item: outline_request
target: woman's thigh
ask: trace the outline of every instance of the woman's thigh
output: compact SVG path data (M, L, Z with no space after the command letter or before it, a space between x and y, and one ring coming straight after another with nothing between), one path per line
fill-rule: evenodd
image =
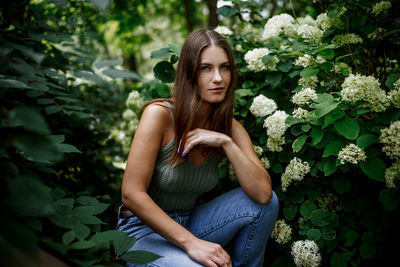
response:
M197 263L190 258L183 250L169 242L158 234L154 232L147 235L136 241L135 245L130 250L142 250L152 252L162 257L146 265L141 265L129 264L126 266L140 266L173 267L199 267L204 266Z

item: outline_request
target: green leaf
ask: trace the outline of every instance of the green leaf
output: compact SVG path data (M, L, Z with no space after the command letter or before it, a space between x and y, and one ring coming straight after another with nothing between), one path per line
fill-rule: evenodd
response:
M332 267L344 267L348 266L348 262L352 256L354 254L350 252L345 252L337 253L339 252L334 252L331 257L330 259L330 263Z
M27 89L32 88L24 83L24 82L12 79L0 79L0 88L12 88Z
M288 72L292 67L292 61L287 61L285 62L279 62L277 65L278 70L282 71L283 72Z
M344 146L345 144L341 141L333 141L328 144L324 150L323 155L322 157L337 156L339 152Z
M9 113L9 120L12 127L16 127L20 126L29 131L40 134L49 134L50 131L46 122L42 115L38 112L25 106L15 106Z
M304 69L300 72L300 76L304 78L309 78L318 74L319 70L318 68L317 68L308 67Z
M119 60L100 60L95 62L94 65L97 69L102 69L102 68L119 66L119 65L123 64L123 60L121 59Z
M166 98L170 96L170 90L168 86L166 84L162 83L157 83L156 86L156 91L159 97L164 98Z
M95 8L99 10L104 12L105 11L110 7L111 1L112 0L87 0L90 2L94 5Z
M325 131L322 128L318 127L313 127L311 131L310 135L312 139L311 144L314 145L318 144L322 139L324 135Z
M63 243L63 244L67 245L71 243L75 238L75 233L73 231L69 231L65 233L64 233L62 237Z
M64 153L83 153L74 146L69 144L57 144L57 148L60 149L58 150Z
M276 87L280 82L283 76L282 73L278 72L269 72L265 74L265 80L266 84L270 84L272 87Z
M372 144L377 143L379 141L378 137L372 134L366 134L359 136L356 142L357 142L357 146L363 149L367 147Z
M330 48L326 49L320 50L318 54L324 58L329 59L335 58L334 57L334 50L332 49L328 49Z
M80 223L88 225L97 224L105 224L100 219L92 215L75 214L74 216Z
M74 72L75 76L82 79L94 82L97 84L101 84L102 82L102 80L94 73L90 71L85 71L82 70Z
M330 216L328 211L321 209L316 209L318 210L314 210L311 215L311 222L315 225L322 227L330 224Z
M217 9L217 14L225 17L229 17L234 15L240 12L239 11L239 10L233 7L226 5L222 6Z
M341 10L341 6L340 8L337 4L332 4L328 7L327 14L329 18L334 18L338 16L339 16Z
M181 46L178 44L168 44L168 46L171 50L171 51L177 55L180 55L181 50Z
M384 162L380 158L376 157L370 157L372 158L367 158L366 160L361 162L360 165L361 170L370 178L379 181L384 181L386 166Z
M169 47L165 47L158 50L152 51L151 54L150 58L155 59L168 59L170 55L171 51L172 52L170 48Z
M71 216L55 214L49 217L50 220L53 224L62 228L71 229L74 224L74 223Z
M322 239L324 240L331 241L335 239L336 237L336 231L329 227L323 227L321 231L322 235Z
M336 109L335 108L332 112L328 113L324 119L324 127L326 127L340 119L344 117L345 115L345 114L342 110Z
M284 215L287 220L291 220L296 216L298 209L296 205L288 205L283 208L283 213Z
M96 233L91 239L93 241L94 241L99 244L106 243L108 243L112 241L120 239L124 239L128 235L124 232L123 232L116 230L106 230L108 231L100 232Z
M352 230L347 231L344 235L345 241L345 246L351 247L352 246L353 246L359 236L359 235L356 231Z
M61 106L57 105L52 105L47 107L46 106L45 110L48 115L55 113L56 113L62 110Z
M305 217L311 217L312 212L317 208L314 202L307 200L309 201L306 201L301 204L300 211L301 215Z
M350 191L351 185L350 181L346 178L342 177L335 177L332 182L332 186L336 192L337 191L340 194L346 193Z
M106 75L112 78L117 78L130 79L140 81L143 79L135 72L126 70L114 69L107 69L102 71L102 74Z
M394 73L390 74L387 78L385 82L385 85L391 90L395 89L394 88L394 84L399 78L400 80L400 73ZM1 84L1 79L0 82Z
M24 157L29 160L34 161L46 163L51 163L59 161L62 159L63 155L58 149L56 145L51 140L48 136L39 136L33 135L35 136L21 135L15 135L14 139L14 143L15 147L19 150Z
M53 99L45 98L40 98L36 100L38 104L44 105L53 104L54 102L54 100Z
M377 248L377 246L373 243L370 241L366 241L362 243L360 247L360 255L363 259L367 260L368 259L374 259L376 254Z
M311 229L307 231L307 235L308 239L316 241L320 239L321 237L321 233L319 229Z
M315 114L317 119L322 117L324 116L333 110L338 106L339 102L336 101L331 95L325 94L319 94L317 99L315 100L318 104L315 105Z
M72 212L73 215L86 215L84 214L91 215L95 215L99 214L103 212L108 208L109 204L107 204L99 203L99 204L87 206L79 206L74 208Z
M357 121L357 120L351 118L347 116L344 117L344 118L336 122L334 125L335 130L343 136L348 139L353 140L357 138L360 130L360 127Z
M91 205L100 204L100 202L95 198L88 196L81 196L76 199L76 202L82 205Z
M400 201L396 195L396 191L393 189L385 189L381 191L379 195L379 200L383 205L385 210L389 211L393 211L396 210L400 203Z
M293 151L294 152L299 152L302 148L306 141L308 137L308 135L302 135L300 136L294 141L292 145Z
M128 262L136 264L146 264L156 260L161 257L160 256L151 252L140 250L133 250L135 251L130 251L125 254L121 256L122 259Z
M78 241L74 243L70 246L70 249L83 250L95 247L97 245L94 241L82 240L83 241Z
M337 169L336 162L336 158L330 157L329 158L328 157L324 163L323 167L324 175L327 176L328 176L334 173Z
M153 69L153 71L155 75L155 77L163 82L170 83L174 81L175 74L175 70L173 66L170 62L166 61L162 61L158 63L157 63Z
M134 237L129 237L125 232L124 235L119 235L115 241L114 239L114 248L117 255L120 255L124 253L130 249L136 242L136 238Z
M253 90L247 89L239 89L235 90L235 93L238 97L253 96L255 95L255 92L251 91Z
M83 240L87 237L88 237L90 233L90 229L85 225L78 223L77 224L73 224L71 228L75 235L78 240Z

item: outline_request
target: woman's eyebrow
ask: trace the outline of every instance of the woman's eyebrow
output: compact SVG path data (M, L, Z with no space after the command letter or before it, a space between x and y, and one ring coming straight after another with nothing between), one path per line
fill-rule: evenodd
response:
M200 65L214 65L211 63L205 62L201 62ZM229 64L229 61L225 61L227 62L220 63L220 65Z

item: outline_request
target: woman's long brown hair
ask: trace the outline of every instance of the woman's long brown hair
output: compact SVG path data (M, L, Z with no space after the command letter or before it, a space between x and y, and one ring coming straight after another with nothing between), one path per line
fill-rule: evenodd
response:
M213 30L200 29L194 31L188 36L183 45L178 63L177 69L174 82L174 89L172 99L168 99L173 105L175 139L173 152L168 160L173 167L180 164L184 159L181 154L176 153L181 139L188 132L199 126L195 124L196 113L200 109L203 100L200 96L197 78L200 68L201 54L206 47L213 46L218 46L224 49L228 57L231 76L231 82L228 88L224 101L212 105L212 109L206 121L206 126L208 130L220 132L225 134L231 137L231 131L233 115L234 93L236 82L236 77L234 69L234 58L232 50L225 38ZM147 104L162 101L162 99L157 99ZM180 147L183 147L183 141Z

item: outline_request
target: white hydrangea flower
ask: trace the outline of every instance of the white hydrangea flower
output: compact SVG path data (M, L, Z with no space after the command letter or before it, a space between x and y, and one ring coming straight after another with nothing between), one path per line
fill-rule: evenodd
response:
M345 68L349 69L350 74L352 70L351 71L351 67L349 67L346 63L340 62L338 64L337 62L334 66L334 72L337 73L341 73L342 69L346 69Z
M384 28L378 27L375 31L367 35L369 36L366 36L370 39L375 40L380 40L384 38L384 34L386 31Z
M394 85L394 89L399 90L400 90L400 79L399 79L392 85Z
M306 24L312 26L316 26L316 21L309 15L304 16L306 17L299 17L298 16L297 21L300 25L304 25Z
M292 98L292 103L296 104L297 105L310 104L313 100L317 99L318 96L315 90L310 88L303 88L303 89L296 93Z
M248 69L257 72L264 70L276 70L276 65L279 61L278 57L274 56L272 60L270 60L267 65L263 63L262 58L267 55L270 54L270 50L267 48L257 48L247 52L244 57L244 58L248 65Z
M266 157L262 157L260 160L265 169L269 169L270 167L270 163L268 158Z
M304 109L300 107L296 108L293 112L293 117L296 118L305 118L307 115L309 111Z
M316 21L317 26L318 26L323 30L325 31L326 30L332 26L332 21L327 15L327 13L322 13L317 16Z
M291 253L293 258L296 265L296 266L307 267L317 267L321 265L321 256L319 252L319 248L315 241L309 240L302 240L294 242L291 248Z
M123 116L123 119L128 121L131 120L135 119L137 118L137 114L132 110L130 109L126 109L123 113L122 118Z
M361 148L354 144L350 144L345 147L339 151L338 156L339 161L340 159L341 164L345 164L347 162L354 164L356 164L360 161L365 161L366 157L366 156L365 152Z
M233 33L228 27L224 26L219 26L217 27L213 30L224 36L227 36L233 34Z
M126 101L126 106L130 109L136 112L139 112L141 108L144 104L145 102L144 100L138 91L134 91L130 92Z
M341 34L337 35L333 38L332 42L336 47L340 47L349 44L353 44L362 43L363 41L363 39L357 35L353 33L350 33L346 34Z
M390 158L393 159L400 159L400 120L399 120L390 124L390 126L381 130L380 141L383 145L382 151Z
M303 162L295 156L289 163L285 169L285 172L281 175L281 179L282 191L286 191L288 186L294 181L299 181L303 180L305 175L310 172L311 168L308 162Z
M304 88L309 88L314 89L318 83L318 77L316 76L310 76L312 77L305 78L301 78L298 80L298 84Z
M294 30L294 24L295 20L294 19L291 15L287 14L283 13L285 14L276 15L269 19L268 20L264 27L263 39L265 40L271 38L276 37L283 33L291 35Z
M276 138L268 137L267 142L267 147L270 151L275 152L280 152L284 149L282 147L285 143L285 138L286 137L282 136L278 138Z
M380 14L384 14L392 7L391 2L387 1L381 1L373 6L372 14L375 16L378 16Z
M386 169L385 174L385 178L386 186L389 188L396 188L396 186L395 182L399 180L400 180L400 160L397 160L396 162L392 164L392 166Z
M393 89L395 90L391 90L388 94L388 98L389 96L390 101L396 108L400 108L400 90L398 89Z
M345 101L354 102L363 100L367 102L366 106L372 110L376 112L380 112L385 111L390 104L389 102L390 100L387 96L385 91L380 88L380 84L378 80L372 76L365 76L358 74L350 74L345 80L342 85L342 89L341 93L342 97Z
M294 65L299 66L301 66L305 68L312 65L314 61L313 60L312 56L308 54L304 54L304 56L300 56L294 63Z
M271 234L271 238L275 239L276 242L280 244L286 244L291 238L292 231L291 227L287 224L286 224L285 220L277 220L274 226L274 228Z
M324 58L319 55L318 55L315 60L315 61L317 64L321 64L327 61L326 60L325 58Z
M320 42L320 41L322 37L323 33L319 28L315 26L311 26L307 24L305 24L297 27L297 34L303 38L307 39L314 42Z
M274 112L274 114L266 118L263 125L267 130L267 135L275 139L280 139L284 134L288 126L285 121L288 116L284 111L279 111L279 110Z
M255 145L253 145L253 148L258 157L260 157L262 155L263 151L262 147Z
M277 109L277 105L274 100L268 98L263 95L256 96L253 100L252 104L249 109L252 114L257 117L261 117L269 115L273 113Z

